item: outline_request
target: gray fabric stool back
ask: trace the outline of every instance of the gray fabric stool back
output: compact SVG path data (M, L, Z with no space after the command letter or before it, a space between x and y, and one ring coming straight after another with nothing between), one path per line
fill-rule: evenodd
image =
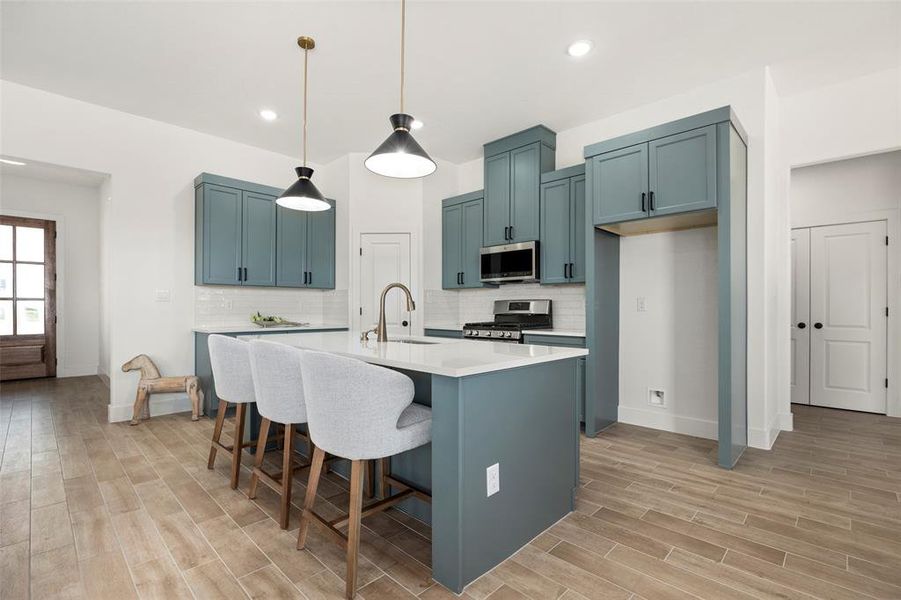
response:
M264 341L250 341L250 364L258 411L263 417L278 423L302 424L307 422L307 412L304 399L303 382L300 359L301 350L282 344Z
M413 381L402 373L349 358L323 353L304 351L301 360L311 435L313 443L334 455L353 460L375 459L394 455L430 442L431 432L431 411L426 407L413 403L414 391Z
M248 343L234 338L221 335L209 335L208 342L210 360L216 392L219 401L208 461L208 468L213 470L217 451L222 449L232 454L231 477L230 482L232 489L236 489L239 481L241 455L243 448L253 445L254 441L245 442L243 434L247 408L247 404L255 402L254 390L250 364ZM224 421L229 404L236 404L234 439L231 446L223 445L220 441Z

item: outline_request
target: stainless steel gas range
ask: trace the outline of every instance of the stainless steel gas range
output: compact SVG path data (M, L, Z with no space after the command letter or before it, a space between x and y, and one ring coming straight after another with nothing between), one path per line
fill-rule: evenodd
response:
M500 342L523 343L523 332L532 329L544 329L552 327L551 300L501 300L493 302L494 321L470 323L464 324L463 331L464 339L483 340Z

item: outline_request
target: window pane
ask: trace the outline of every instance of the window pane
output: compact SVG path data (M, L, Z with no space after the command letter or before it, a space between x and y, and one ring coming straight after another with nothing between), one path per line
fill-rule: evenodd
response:
M24 264L16 263L16 298L44 298L44 265Z
M0 225L0 260L12 260L12 231L13 227L10 225Z
M41 228L23 227L16 227L16 261L23 261L44 262L44 230Z
M13 335L13 315L12 300L0 301L0 335Z
M0 297L11 298L13 293L12 268L12 263L0 263Z
M44 301L19 301L16 303L17 313L17 335L34 334L44 334Z

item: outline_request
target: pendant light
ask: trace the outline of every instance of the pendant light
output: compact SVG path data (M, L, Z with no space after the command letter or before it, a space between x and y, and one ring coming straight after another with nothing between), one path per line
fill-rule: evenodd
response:
M435 163L413 137L410 132L414 119L411 115L404 113L405 25L405 0L401 0L401 42L400 65L400 111L389 118L393 131L389 136L363 163L371 171L380 175L396 178L417 178L426 176L434 172L437 167Z
M313 169L307 167L306 160L307 136L307 74L308 52L315 47L315 41L309 37L303 36L298 38L297 43L304 52L303 118L303 127L302 131L303 143L303 166L295 168L298 180L281 194L276 201L277 204L289 209L304 211L324 211L332 208L323 195L316 187L311 180Z

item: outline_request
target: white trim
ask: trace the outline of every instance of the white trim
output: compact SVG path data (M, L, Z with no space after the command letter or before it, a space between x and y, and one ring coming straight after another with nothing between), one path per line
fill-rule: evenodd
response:
M718 436L718 425L716 420L701 419L676 415L656 409L643 409L620 405L618 411L618 421L624 423L708 439L716 440Z
M770 450L778 437L781 430L784 430L783 425L787 424L791 426L793 422L790 413L787 420L785 413L780 413L775 416L766 430L757 428L749 428L748 433L748 446L759 449Z
M151 418L163 415L186 412L191 412L192 408L190 399L186 396L168 395L162 395L160 396L151 396L149 402ZM110 404L108 407L108 420L110 423L117 422L130 421L133 414L133 404Z
M95 375L99 375L98 364L71 364L64 367L58 364L57 377L75 377Z

